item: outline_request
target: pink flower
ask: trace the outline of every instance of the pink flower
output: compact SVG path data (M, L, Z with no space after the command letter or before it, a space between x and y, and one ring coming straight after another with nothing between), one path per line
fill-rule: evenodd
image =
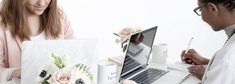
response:
M53 75L54 84L69 84L73 81L72 76L72 72L69 70L62 69L60 70L55 72Z
M123 52L125 52L127 48L127 44L128 40L131 36L132 34L136 33L141 32L141 28L139 27L125 27L127 28L123 28L118 34L116 33L113 34L117 36L121 38L120 39L116 39L115 42L117 43L121 43L121 47Z
M119 32L119 36L121 37L121 42L126 41L129 37L130 39L130 37L134 32L135 34L135 29L133 28L127 27L123 29Z

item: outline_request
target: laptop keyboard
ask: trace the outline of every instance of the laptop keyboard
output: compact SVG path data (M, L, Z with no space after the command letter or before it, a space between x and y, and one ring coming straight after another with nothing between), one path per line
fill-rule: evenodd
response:
M168 71L166 71L155 69L150 68L146 70L132 78L130 79L138 83L139 84L150 84L161 77L161 76L165 75Z
M139 63L138 63L130 57L128 56L127 55L125 61L124 66L122 72L126 72L140 65Z

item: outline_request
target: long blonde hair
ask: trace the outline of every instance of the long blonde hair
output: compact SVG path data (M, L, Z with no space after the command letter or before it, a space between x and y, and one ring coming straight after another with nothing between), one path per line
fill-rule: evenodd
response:
M14 37L17 36L18 36L22 39L20 40L26 40L30 39L31 34L27 17L27 12L26 8L27 0L2 0L2 7L0 12L2 19L2 21L1 21L5 27L10 29L11 33ZM40 31L45 31L46 35L46 36L50 36L56 38L58 38L62 30L62 22L61 24L63 17L62 12L58 6L57 4L57 0L51 0L51 1L48 7L40 17L41 18L40 27Z

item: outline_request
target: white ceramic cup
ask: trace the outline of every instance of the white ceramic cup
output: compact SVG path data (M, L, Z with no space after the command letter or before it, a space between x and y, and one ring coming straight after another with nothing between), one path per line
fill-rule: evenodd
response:
M113 63L109 62L101 62L103 63L99 63L98 66L98 79L97 77L98 81L97 83L100 84L116 84L117 80L116 81L117 77L117 65Z
M167 48L167 44L165 43L159 43L161 44L153 45L152 54L152 63L154 64L158 64L165 65L166 64L168 55L166 54L168 53Z

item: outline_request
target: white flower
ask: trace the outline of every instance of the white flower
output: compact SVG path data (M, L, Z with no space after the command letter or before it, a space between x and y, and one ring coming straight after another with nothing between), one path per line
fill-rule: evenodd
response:
M89 72L88 67L84 64L77 64L72 67L71 65L70 67L69 58L66 56L60 56L54 53L52 53L50 54L51 64L53 65L47 65L43 67L39 70L39 76L37 77L37 81L42 84L91 84L91 83L93 80L93 75Z
M119 32L120 33L118 34L121 38L121 42L123 42L127 40L129 38L131 38L129 37L133 34L141 31L141 28L137 27L127 27L123 29Z
M91 84L92 80L90 80L88 76L86 76L88 75L80 71L75 71L76 73L75 78L74 76L75 80L74 78L74 83L72 84ZM78 83L79 81L82 82L84 83Z
M120 39L116 39L115 42L117 43L121 43L121 47L123 50L124 53L127 47L127 44L125 43L127 43L129 38L130 38L132 34L139 32L142 30L140 27L125 27L127 28L123 28L117 35L117 33L113 33L117 36L121 38Z
M135 31L133 28L127 27L123 29L119 32L118 36L119 35L121 39L121 42L123 42L127 40L129 37L130 39L130 37Z
M71 84L73 81L73 74L71 73L74 73L70 70L66 69L61 69L57 71L53 74L53 76L52 77L54 81L53 82L53 83L60 84Z

